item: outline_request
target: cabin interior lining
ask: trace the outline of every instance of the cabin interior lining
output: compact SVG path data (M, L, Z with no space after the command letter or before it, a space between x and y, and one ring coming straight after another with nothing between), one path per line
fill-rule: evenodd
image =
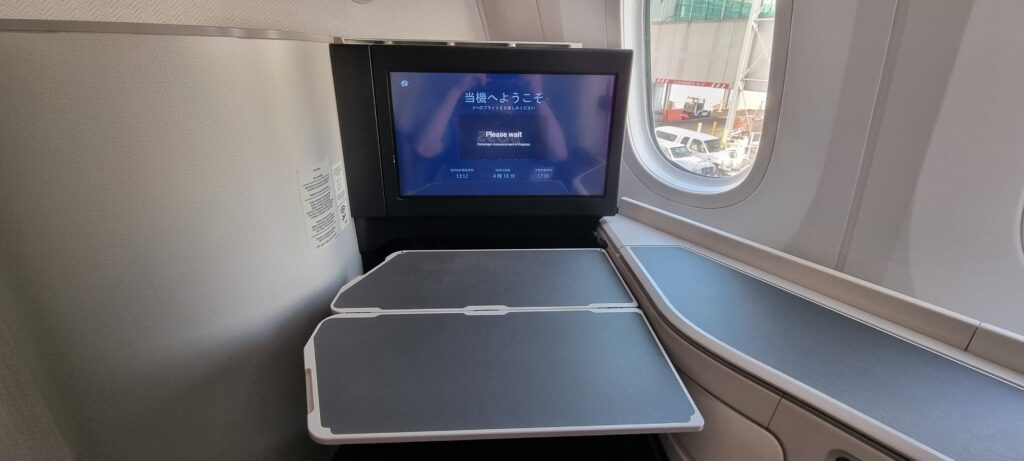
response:
M1022 394L1020 374L896 324L789 282L777 276L706 249L683 239L624 216L615 216L603 219L601 232L623 273L651 320L662 341L670 352L679 350L674 341L666 337L666 333L696 342L706 350L702 353L718 357L744 374L753 373L747 378L737 375L723 379L721 374L709 375L690 358L684 361L683 371L698 370L705 380L712 380L716 389L726 388L726 396L735 402L738 396L751 397L749 389L732 393L724 383L737 381L737 377L763 382L784 396L791 396L847 426L902 453L922 458L944 457L931 447L920 441L898 432L857 410L856 405L841 402L832 396L770 366L766 366L730 345L727 339L714 337L675 312L650 277L644 274L642 263L634 256L633 251L674 251L685 252L709 264L743 268L736 274L753 274L762 281L750 279L756 283L771 283L780 292L806 303L819 304L818 308L831 313L842 325L858 324L888 338L895 332L902 339L895 343L921 350L939 363L956 366L959 370L1010 392L1008 398L996 399L1000 402L1010 401ZM971 436L960 430L955 437L947 431L940 434L947 443L960 444L957 448L946 447L946 451L967 450L954 457L970 459L980 456L987 459L1002 459L1021 450L1014 443L990 442L1002 446L993 448L986 438L990 433L983 430ZM953 417L945 423L970 425L974 428L983 427L991 421L976 403L985 401L990 395L971 388L947 397L945 405L965 405L965 414ZM1020 427L1018 408L1003 415L1003 428ZM924 391L948 392L944 379L937 382L916 383ZM907 407L904 402L890 402L892 407L919 417L921 405ZM797 337L798 341L808 339L795 332L778 335L777 343L784 348L791 347L786 338ZM742 254L746 243L731 239L732 254ZM876 390L870 382L839 384L847 390L852 386ZM672 270L672 283L678 283L678 277L684 277L686 271ZM662 320L672 325L668 331L658 327ZM868 373L863 379L875 379L882 375ZM933 424L930 419L918 421L918 426ZM739 408L757 408L757 404L741 404ZM702 279L701 272L691 272L690 276ZM752 309L768 308L759 301ZM790 324L780 321L776 324L786 329ZM978 447L978 440L986 440L986 447ZM863 366L848 365L855 370L862 370ZM703 289L699 282L690 288ZM829 369L825 362L818 368ZM974 420L964 420L972 413ZM722 328L730 328L726 322Z

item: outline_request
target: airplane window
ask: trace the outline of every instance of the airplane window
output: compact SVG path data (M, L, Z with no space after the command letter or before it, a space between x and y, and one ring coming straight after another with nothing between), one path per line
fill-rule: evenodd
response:
M776 6L776 0L649 0L650 14L649 40L652 86L651 109L657 133L667 132L704 141L689 146L691 151L702 153L701 162L681 157L665 155L672 164L686 171L707 177L730 177L746 171L753 163L756 156L764 119ZM657 138L663 154L678 146L659 134Z

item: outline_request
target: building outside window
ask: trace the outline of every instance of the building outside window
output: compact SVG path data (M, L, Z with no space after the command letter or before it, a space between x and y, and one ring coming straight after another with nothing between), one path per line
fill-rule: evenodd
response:
M661 154L674 165L686 171L706 177L730 177L744 172L754 162L760 143L764 118L774 25L776 0L650 0L649 44L650 48L651 108L655 125L655 135Z

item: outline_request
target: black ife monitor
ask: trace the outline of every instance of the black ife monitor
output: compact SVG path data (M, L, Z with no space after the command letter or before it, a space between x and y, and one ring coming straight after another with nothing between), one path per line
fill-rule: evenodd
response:
M614 214L631 57L629 50L567 49L528 49L438 46L367 46L335 45L332 50L343 142L350 187L353 200L369 195L368 203L353 203L354 216L478 216L603 215ZM369 115L374 120L372 141L364 121L351 120ZM359 87L357 77L368 80L368 88ZM373 110L358 111L369 103Z
M401 198L430 197L526 197L603 196L605 192L609 134L615 79L615 74L464 73L442 72L388 72L390 103L399 194Z

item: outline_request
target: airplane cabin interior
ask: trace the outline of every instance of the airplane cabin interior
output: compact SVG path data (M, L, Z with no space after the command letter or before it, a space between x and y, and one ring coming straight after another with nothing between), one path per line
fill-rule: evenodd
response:
M1014 0L314 0L280 1L9 0L0 8L0 460L290 460L465 459L728 461L1024 460L1024 157L1021 144L1024 3Z

